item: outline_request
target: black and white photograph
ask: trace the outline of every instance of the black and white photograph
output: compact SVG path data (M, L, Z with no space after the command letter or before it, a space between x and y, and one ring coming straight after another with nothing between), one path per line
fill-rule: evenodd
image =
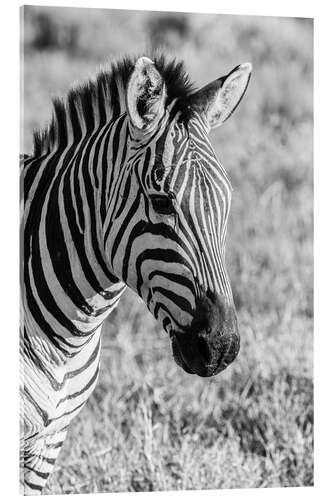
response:
M242 15L168 11L152 10L122 10L120 1L116 8L29 6L20 7L21 130L20 147L20 386L19 487L22 495L45 495L206 490L314 487L314 444L313 357L314 299L313 182L314 20L310 17Z

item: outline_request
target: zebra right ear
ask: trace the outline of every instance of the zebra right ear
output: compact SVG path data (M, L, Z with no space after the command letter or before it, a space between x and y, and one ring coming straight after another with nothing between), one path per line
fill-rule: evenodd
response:
M153 130L165 112L166 88L163 78L155 66L154 62L146 57L140 57L137 61L128 82L126 94L126 100L127 110L130 120L134 127L146 133Z
M245 63L236 67L228 74L212 82L189 97L190 106L197 110L199 113L205 117L210 128L214 128L219 126L229 118L240 102L246 91L250 78L253 66L249 63Z

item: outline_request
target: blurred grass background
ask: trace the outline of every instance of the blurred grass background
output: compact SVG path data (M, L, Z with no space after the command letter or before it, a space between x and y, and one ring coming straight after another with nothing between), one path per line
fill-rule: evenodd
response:
M252 61L253 75L246 95L238 110L223 127L212 132L212 141L232 180L234 191L227 240L227 262L237 308L241 337L241 350L238 358L225 372L212 379L200 379L187 375L173 362L168 338L133 293L128 291L104 327L101 372L98 386L82 412L73 422L55 471L48 484L47 493L85 493L90 492L294 486L313 485L313 109L313 22L309 19L169 13L39 7L25 7L22 37L24 56L23 148L26 153L32 149L32 129L44 125L51 115L51 97L64 94L71 84L91 76L110 60L158 46L185 61L187 69L198 87L224 74L241 62Z

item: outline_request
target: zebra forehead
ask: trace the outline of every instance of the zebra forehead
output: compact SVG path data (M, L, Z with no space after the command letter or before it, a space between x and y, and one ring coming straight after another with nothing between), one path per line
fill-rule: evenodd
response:
M223 166L217 157L204 126L201 126L200 119L197 120L192 118L188 121L184 123L182 115L178 113L176 118L166 126L163 132L150 144L149 153L153 167L154 173L157 177L162 179L166 173L171 174L180 164L184 168L191 166L208 171L215 177L220 177L222 181L225 180L231 189L231 184L227 174Z
M205 131L196 134L197 127L192 127L190 121L185 125L180 117L174 120L156 137L138 154L142 154L141 168L142 180L145 184L166 192L171 191L175 193L182 187L189 187L194 183L197 187L210 186L219 198L231 198L232 187L227 173L215 154L214 150Z

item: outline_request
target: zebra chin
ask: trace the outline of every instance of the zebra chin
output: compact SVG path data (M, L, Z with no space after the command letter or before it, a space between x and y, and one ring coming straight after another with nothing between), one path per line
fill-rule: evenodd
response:
M208 359L209 348L204 340L203 344L200 338L196 341L192 339L184 340L188 344L185 348L180 346L182 345L177 339L177 333L172 338L172 349L175 362L186 372L190 374L195 374L201 377L210 377L218 374L230 365L238 355L240 344L239 336L233 335L225 342L226 350L222 349L222 352L216 360L212 361ZM197 343L198 347L194 349L192 345ZM197 351L195 355L193 355L193 351ZM216 356L215 351L213 356Z

